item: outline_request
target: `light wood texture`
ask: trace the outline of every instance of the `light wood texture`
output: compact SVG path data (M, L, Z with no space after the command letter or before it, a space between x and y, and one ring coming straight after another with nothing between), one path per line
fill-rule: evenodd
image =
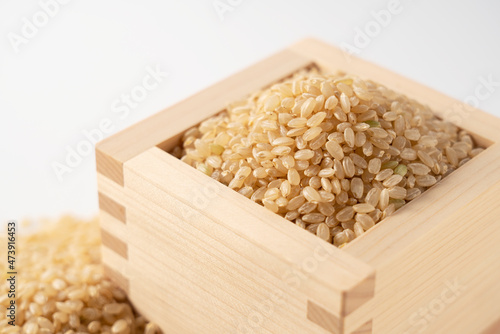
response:
M301 42L101 142L96 151L103 241L102 252L106 273L125 290L138 310L168 333L330 333L338 334L403 333L495 333L500 315L498 282L500 278L500 231L498 227L500 179L500 120L380 67L347 55L335 48L315 40L308 39ZM263 88L308 66L345 71L379 82L431 106L438 114L471 132L477 142L489 148L421 196L341 250L321 240L165 153L177 144L183 132L209 116L224 110L226 103Z
M483 334L496 334L500 333L500 319L497 320L499 321L497 321L481 333Z
M101 237L103 246L107 247L115 252L119 255L126 259L128 258L128 244L118 238L114 235L103 229L101 229Z
M188 128L225 109L227 103L242 98L254 91L258 90L287 77L296 71L312 64L310 59L288 50L285 50L244 70L237 75L228 78L213 86L208 88L185 100L144 120L125 130L114 135L99 143L96 147L97 168L99 172L123 186L123 163L152 147L158 145L164 149L169 149L169 145L176 144L170 140Z
M185 168L184 163L156 147L125 163L125 187L145 198L149 204L143 203L141 207L153 204L170 210L162 215L171 215L163 224L169 226L168 221L174 215L181 219L174 224L192 225L197 229L203 229L201 237L225 238L216 245L219 249L223 247L233 251L230 263L241 263L243 258L257 266L263 266L272 276L257 285L258 290L265 290L270 283L276 286L290 286L291 294L312 300L339 319L341 315L353 311L353 305L359 306L373 296L373 271L369 267L314 236L272 213L242 196L236 196L232 190L191 168ZM224 277L225 271L214 271L211 276L219 283ZM197 244L196 240L188 241L188 235L180 235L184 242L190 244ZM205 248L193 251L192 256L200 258ZM131 231L135 235L145 235L139 230L135 230L136 225L132 223ZM169 236L174 232L170 229L165 229L164 233ZM298 307L305 309L307 304L304 300ZM258 276L264 275L256 268L253 272ZM208 281L203 286L215 289ZM352 290L353 303L347 297ZM271 300L272 288L267 295ZM248 298L256 298L255 292ZM227 284L231 284L232 280L228 277ZM144 229L144 224L139 224L140 229ZM210 256L206 261L215 261ZM154 245L162 245L158 240ZM249 305L258 301L248 301ZM168 168L170 173L163 173ZM295 270L296 274L288 273Z
M126 292L130 294L129 279L122 274L121 271L115 269L109 265L106 263L108 263L113 260L109 259L108 259L104 265L104 272L106 276L112 280Z
M431 107L437 115L471 132L476 140L480 145L487 146L500 140L500 132L498 131L499 119L495 117L469 105L393 72L385 68L347 54L341 50L337 48L314 39L306 39L290 47L290 49L301 55L310 59L318 66L328 71L335 72L340 71L358 75L362 78L375 81Z
M307 319L313 322L319 324L323 328L329 332L337 332L335 331L342 332L343 330L343 325L339 317L329 312L320 306L311 301L308 301L307 306Z
M371 264L377 271L377 282L374 298L357 310L362 314L369 310L374 314L374 332L388 333L392 331L396 333L413 332L424 329L431 333L478 333L478 321L491 322L500 315L500 307L494 301L500 299L500 289L494 287L499 278L500 270L500 240L498 194L500 190L500 145L494 145L449 176L441 182L388 218L365 236L347 246L345 251ZM435 309L436 316L430 311L432 322L418 315L420 308ZM447 291L450 285L461 288L457 293ZM471 321L456 322L457 316ZM442 297L442 293L449 297L450 301Z
M196 326L192 319L188 321L193 327L187 333L207 330L206 326L210 325L213 331L232 332L239 326L243 332L249 326L249 319L261 317L261 312L270 318L263 321L263 328L269 328L268 333L292 332L297 328L306 333L326 333L322 328L311 322L306 321L306 307L311 286L318 283L308 281L313 272L291 266L283 265L275 269L278 260L245 238L218 224L175 197L160 189L153 191L154 200L147 199L134 191L135 180L141 185L138 191L154 186L132 175L131 186L116 194L115 200L127 206L128 210L129 265L125 268L121 262L121 271L125 273L134 305L142 312L168 330L179 332L183 329L185 319L193 314L194 305L213 305L204 310L200 309L196 319L203 321ZM339 250L286 222L279 222L282 227L305 233L306 239L318 245L309 256L294 256L299 259L319 261L326 261L330 251L344 255ZM159 304L150 303L151 294L144 289L156 287L153 291L157 298L161 298L165 309L178 309L186 313L182 317L176 312L169 312L168 316L156 310ZM350 287L356 278L354 273L358 273L362 278L370 275L370 270L363 274L364 265L360 263L340 286ZM100 189L106 191L115 190L119 187L100 173L98 179ZM119 256L105 248L105 260L114 266ZM323 296L321 301L328 304L334 296L329 293L330 288L323 288L318 295ZM331 277L342 276L342 270L337 270L321 276ZM234 317L232 322L226 323L219 319L230 314ZM174 159L162 151L154 150L161 158ZM282 252L286 252L291 241L281 243ZM246 228L251 229L257 220L248 219ZM193 200L192 205L203 205L203 200ZM166 205L173 206L176 210L164 210ZM229 189L221 186L221 190L231 193ZM219 203L226 204L226 200L222 198ZM234 313L232 308L243 311ZM151 161L147 159L146 165L151 165ZM266 311L269 306L273 307L271 311ZM264 209L255 204L260 211ZM127 164L126 174L129 181ZM238 223L233 219L230 224ZM249 271L255 274L248 276Z
M372 320L370 320L352 333L353 334L371 334L373 330L373 324Z
M107 212L101 209L100 212L100 221L101 229L106 231L125 243L128 243L128 235L129 233L126 225L122 222L111 215Z
M99 206L101 210L106 212L121 222L124 223L126 222L126 208L122 205L113 200L109 197L103 193L99 193L98 195L99 199Z

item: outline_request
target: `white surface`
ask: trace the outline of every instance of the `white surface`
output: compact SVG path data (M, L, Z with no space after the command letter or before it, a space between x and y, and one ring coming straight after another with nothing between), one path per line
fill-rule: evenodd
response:
M0 220L46 217L55 217L63 213L72 213L86 218L97 213L95 160L91 153L70 173L66 173L60 183L52 167L53 162L64 162L68 145L74 149L85 138L81 131L95 129L103 119L108 118L116 132L285 47L303 37L312 36L336 45L343 43L353 44L357 26L361 29L374 20L371 12L387 9L389 1L303 1L223 0L219 2L236 4L220 18L211 1L175 1L73 0L66 4L25 44L19 45L19 53L15 52L9 40L9 33L21 34L24 16L30 20L41 8L38 1L0 1L0 154ZM473 95L481 77L500 81L500 45L498 41L500 3L493 1L419 1L401 0L402 13L391 16L391 22L372 38L371 43L360 51L359 56L393 70L461 100ZM169 72L169 76L123 119L112 110L112 103L142 83L147 66ZM495 87L493 92L478 103L481 109L500 116L500 87Z

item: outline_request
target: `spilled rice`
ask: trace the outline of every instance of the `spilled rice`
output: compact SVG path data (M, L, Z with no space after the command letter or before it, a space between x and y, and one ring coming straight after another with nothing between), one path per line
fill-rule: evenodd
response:
M16 265L17 273L17 326L10 326L6 317L9 300L7 292L7 284L0 284L0 333L14 333L37 334L62 333L66 334L89 333L127 334L132 333L160 333L157 327L135 312L130 305L124 292L113 284L103 276L103 270L100 260L100 238L98 220L80 221L69 217L65 217L47 226L37 233L17 240ZM6 273L6 261L1 261L0 267L1 273ZM6 282L6 275L1 281ZM7 256L2 253L2 259Z

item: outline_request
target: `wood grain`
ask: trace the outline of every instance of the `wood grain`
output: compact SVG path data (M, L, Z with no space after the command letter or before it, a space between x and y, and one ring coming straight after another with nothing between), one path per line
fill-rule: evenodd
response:
M497 204L497 195L500 191L500 159L500 146L496 144L449 176L442 182L374 228L371 232L346 247L345 251L373 265L378 273L374 299L360 307L358 315L371 311L375 319L375 332L392 333L416 332L421 329L423 333L468 333L479 332L480 323L489 323L498 317L500 309L493 301L500 298L500 289L493 288L494 280L498 280L500 272L500 230L497 226L500 209ZM445 305L429 322L416 313L422 308L429 309L435 305ZM452 286L464 287L456 295L452 302L448 303L442 297ZM455 321L459 315L468 321ZM473 174L481 175L480 179L469 176Z
M100 209L108 213L123 223L126 223L126 208L122 205L112 199L112 198L101 192L100 191L98 195L99 201L99 205Z
M299 54L310 59L327 71L334 72L341 71L357 75L362 78L375 81L431 107L437 115L471 132L478 143L484 146L488 146L495 142L500 141L500 119L494 116L448 96L431 88L384 68L357 57L347 54L342 50L315 39L305 39L291 46L290 49Z
M336 333L341 334L498 333L500 289L500 231L498 227L500 182L500 120L422 85L366 61L347 55L340 50L316 40L307 39L101 142L96 151L103 238L103 260L106 272L118 285L127 290L136 308L168 333ZM343 70L376 81L430 106L441 117L471 132L476 142L488 148L421 196L340 250L202 174L165 152L178 144L183 132L208 117L224 110L226 102L243 97L311 65L331 71Z
M328 312L322 307L314 303L315 302L308 301L307 306L307 319L317 324L331 333L338 334L343 332L342 324L343 324L341 319L337 316Z
M267 262L269 271L282 278L286 271L292 269L297 270L310 279L301 280L299 290L305 290L312 299L320 301L334 313L339 314L343 308L341 297L342 293L355 288L373 274L371 268L353 258L345 256L342 251L323 241L281 218L279 220L273 213L241 196L235 196L233 191L193 169L181 168L185 164L157 148L153 148L125 164L125 186L161 207L168 207L179 216L198 225L201 220L208 220L207 225L213 229L216 225L250 242L249 246L240 250L248 252L247 256L257 256L260 252L259 260ZM211 188L214 193L208 200L209 205L197 200L193 189L198 189L202 195L205 189ZM314 275L309 274L306 267L310 263L314 264ZM231 245L236 251L243 241ZM167 175L163 172L168 165L172 171ZM185 214L194 215L186 219ZM171 202L174 198L178 202Z
M104 271L105 275L117 284L123 290L128 293L130 292L129 280L118 271L117 271L113 269L109 266L110 265L104 264Z
M126 259L128 258L128 244L123 241L119 239L115 236L107 231L103 229L101 229L101 234L102 244L115 252L121 256Z
M374 274L367 277L361 282L351 289L344 291L342 297L343 303L343 307L341 313L343 317L348 315L373 298L375 289L375 274Z
M372 334L373 328L373 322L374 321L370 320L352 333L353 334Z
M97 144L96 149L98 162L98 171L121 185L123 184L123 163L152 147L157 145L167 148L164 142L176 136L210 116L224 110L227 103L242 98L251 93L289 76L298 70L312 65L311 60L296 53L288 50L284 50L218 83L173 106L158 113L130 127L126 130L109 137Z
M99 149L100 143L104 143L105 141L99 143L96 147L96 160L97 172L105 175L118 184L123 186L123 161L118 160L104 151Z
M500 319L497 320L497 321L490 326L484 331L483 330L482 334L496 334L500 333Z

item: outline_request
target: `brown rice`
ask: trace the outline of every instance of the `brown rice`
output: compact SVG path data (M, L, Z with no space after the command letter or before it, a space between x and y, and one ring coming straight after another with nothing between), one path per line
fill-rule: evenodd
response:
M481 152L475 145L471 136L454 125L438 119L428 107L378 84L345 74L329 75L312 71L302 73L251 96L247 99L230 104L225 112L208 119L184 134L181 146L171 152L183 161L265 207L337 246L342 246L359 236L406 203L414 199L445 176Z

